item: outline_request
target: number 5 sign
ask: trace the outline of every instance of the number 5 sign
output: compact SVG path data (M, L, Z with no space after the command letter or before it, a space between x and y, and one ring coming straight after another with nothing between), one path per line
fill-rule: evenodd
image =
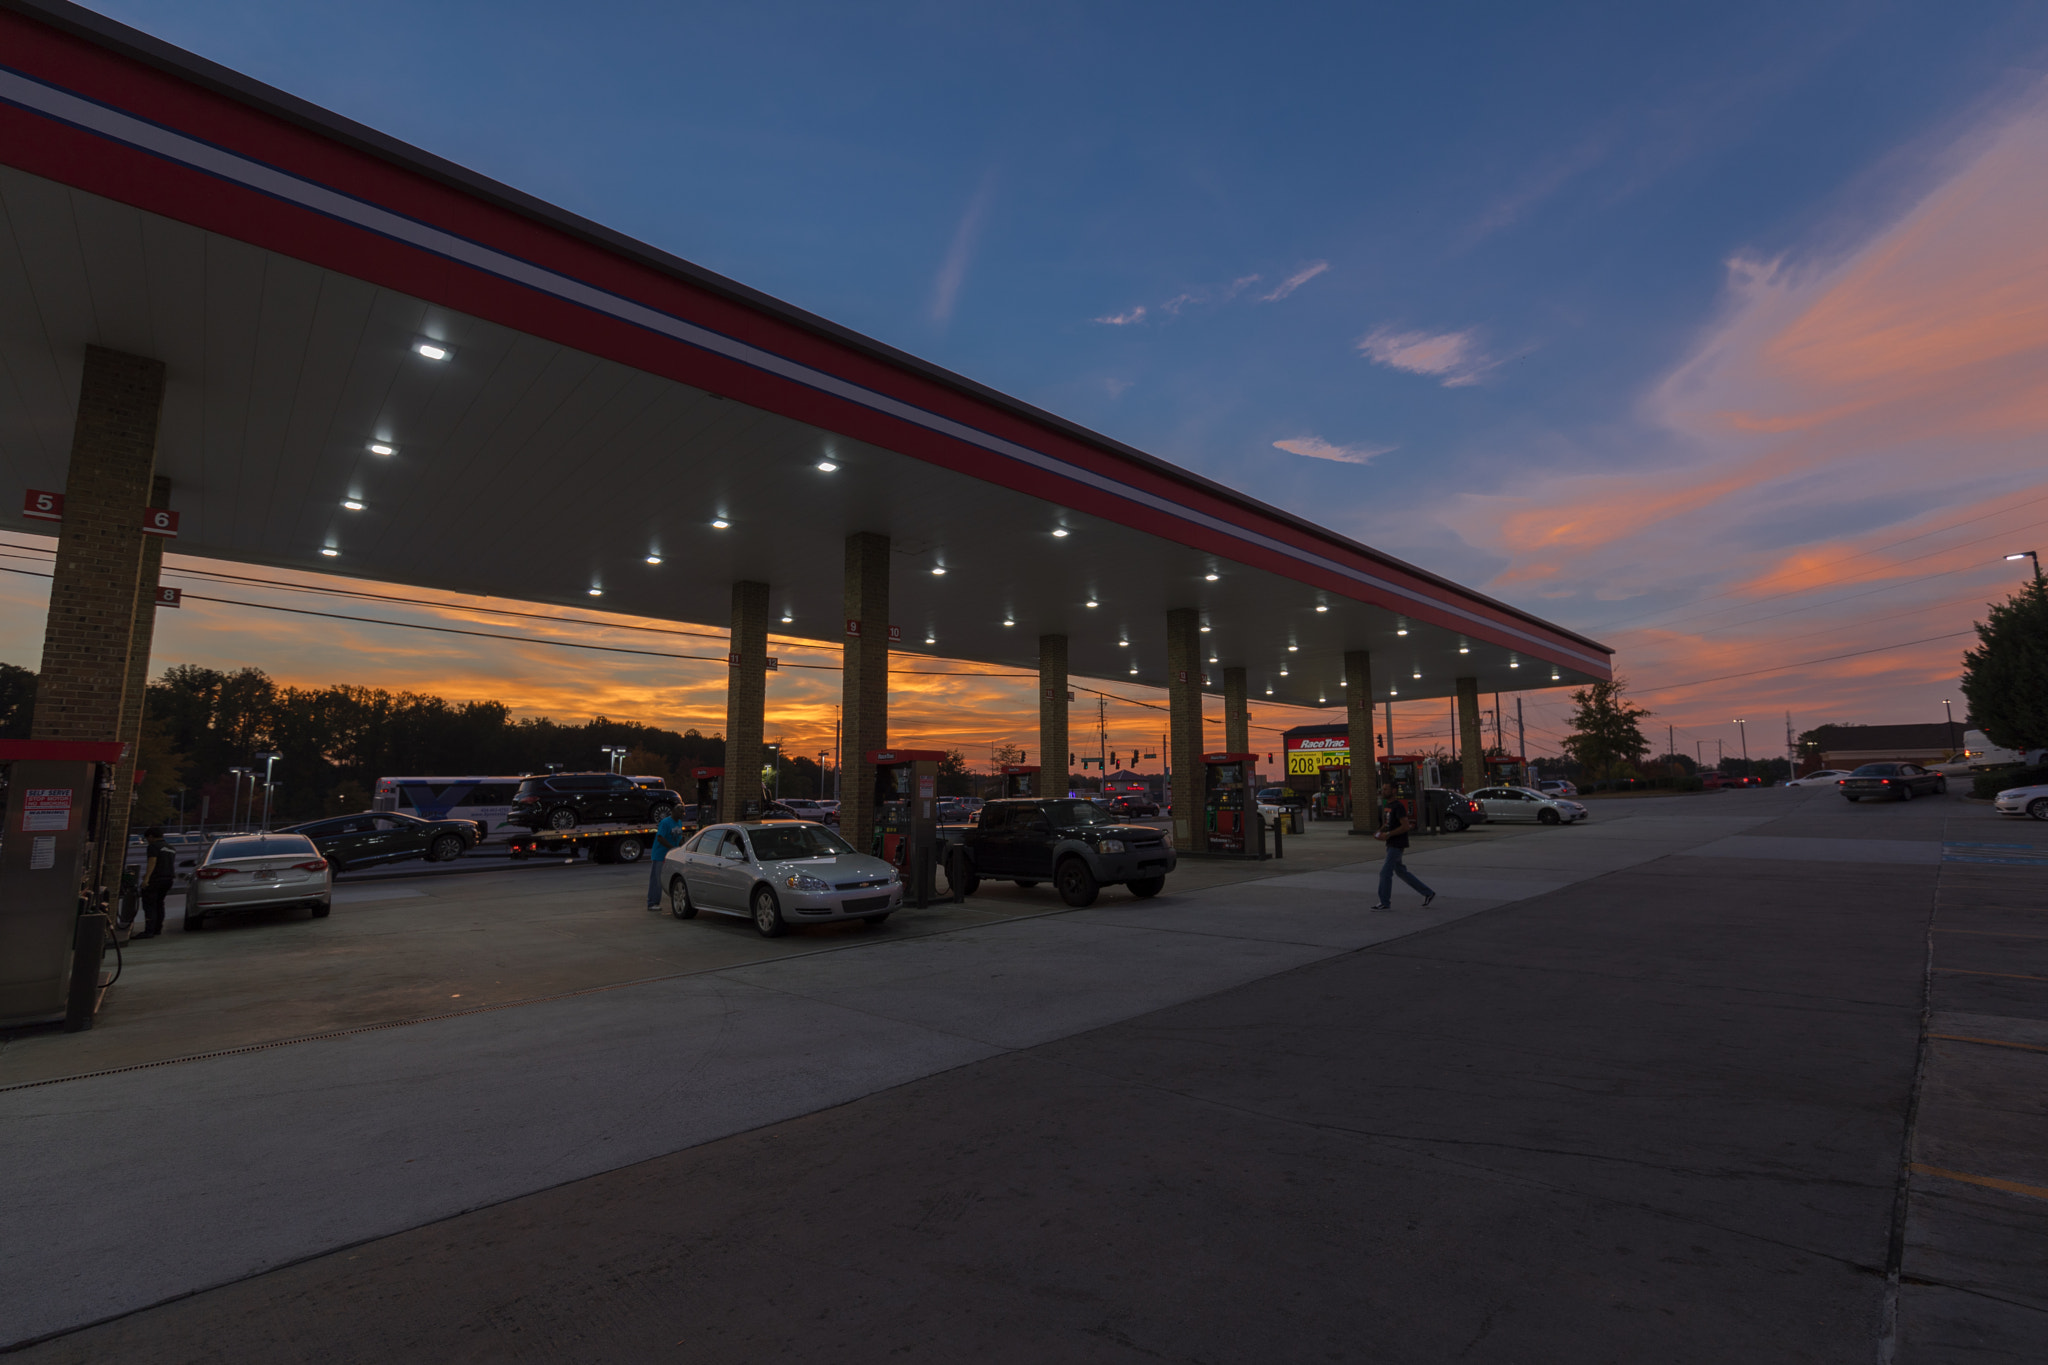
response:
M22 513L27 518L52 521L62 521L64 495L59 492L29 489L25 491Z

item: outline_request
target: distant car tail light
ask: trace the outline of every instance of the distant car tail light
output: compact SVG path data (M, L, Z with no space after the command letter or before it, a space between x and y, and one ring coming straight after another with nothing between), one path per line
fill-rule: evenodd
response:
M327 859L321 858L292 865L293 869L311 872L318 872L326 870L329 865Z
M202 880L214 880L234 873L236 869L224 867L217 867L209 866L196 869L195 878Z

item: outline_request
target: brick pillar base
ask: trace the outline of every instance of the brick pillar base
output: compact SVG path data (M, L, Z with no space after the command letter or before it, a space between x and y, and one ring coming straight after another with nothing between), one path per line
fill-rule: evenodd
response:
M1348 651L1344 657L1348 734L1351 763L1352 833L1369 835L1377 830L1379 822L1378 774L1374 740L1370 653L1366 651Z
M1199 636L1199 612L1193 609L1174 609L1167 613L1166 631L1168 682L1169 746L1173 835L1177 849L1198 852L1206 849L1200 755L1204 752L1202 702L1203 658Z
M847 623L843 675L843 770L840 832L858 851L867 852L873 841L875 810L874 794L875 772L867 753L888 747L889 575L889 537L871 533L858 533L847 538L845 552L844 613Z
M1038 751L1040 767L1040 790L1044 795L1061 796L1066 795L1069 764L1068 637L1061 635L1046 635L1039 638L1039 674L1040 696Z
M1470 794L1486 784L1484 733L1479 708L1478 683L1476 678L1459 678L1455 682L1460 739L1463 790Z
M746 818L750 803L758 815L763 795L761 776L764 760L766 653L770 589L766 583L741 581L733 584L727 708L725 731L725 776L721 784L720 818L729 822Z

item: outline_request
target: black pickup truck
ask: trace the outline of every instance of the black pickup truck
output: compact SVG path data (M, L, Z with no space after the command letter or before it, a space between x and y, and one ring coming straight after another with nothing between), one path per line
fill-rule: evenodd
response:
M961 832L947 854L947 871L962 895L972 895L982 880L1008 880L1026 888L1051 880L1067 904L1079 908L1093 903L1102 885L1123 883L1139 898L1157 895L1176 864L1176 851L1161 829L1122 822L1101 806L1088 800L1012 798L988 801L975 824Z

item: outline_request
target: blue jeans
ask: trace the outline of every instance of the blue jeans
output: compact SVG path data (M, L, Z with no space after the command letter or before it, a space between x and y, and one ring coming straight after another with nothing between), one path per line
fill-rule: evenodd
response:
M1378 905L1389 905L1393 880L1397 875L1408 885L1426 898L1433 897L1435 893L1403 865L1404 849L1389 844L1379 876Z
M661 909L663 891L662 878L667 850L663 849L650 850L650 876L648 889L647 908L651 910Z

